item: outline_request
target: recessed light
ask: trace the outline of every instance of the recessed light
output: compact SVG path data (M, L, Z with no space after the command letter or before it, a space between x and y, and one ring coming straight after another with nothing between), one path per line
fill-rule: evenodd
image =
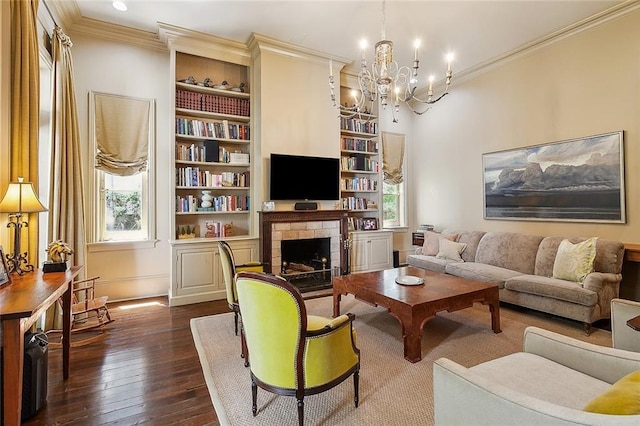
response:
M114 8L120 11L125 11L127 10L127 6L126 5L123 1L117 0L112 2L112 4Z

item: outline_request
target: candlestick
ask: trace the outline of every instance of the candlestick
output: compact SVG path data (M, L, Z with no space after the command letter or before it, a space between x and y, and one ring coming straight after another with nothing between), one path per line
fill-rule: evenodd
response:
M332 62L331 58L329 62L330 77L334 77L333 76Z

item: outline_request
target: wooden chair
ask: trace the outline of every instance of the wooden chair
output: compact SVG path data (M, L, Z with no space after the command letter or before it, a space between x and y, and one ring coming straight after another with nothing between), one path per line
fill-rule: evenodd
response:
M304 424L304 397L326 391L336 386L353 375L354 384L354 405L358 407L360 352L356 346L352 323L355 318L354 314L345 314L333 319L308 315L301 294L297 288L282 278L262 273L238 272L236 282L243 329L251 362L252 414L257 415L257 387L280 395L295 396L297 402L299 426Z
M234 318L235 334L238 335L239 321L239 314L240 314L235 282L236 273L240 271L246 271L263 272L265 264L258 262L251 262L244 264L236 265L231 247L226 241L219 240L218 245L226 292L227 300L229 308L234 312ZM246 346L243 334L241 330L241 355L245 360L245 366L248 366L248 359L246 355ZM240 319L240 328L241 326L241 317Z
M71 341L71 347L77 347L86 345L102 339L107 336L105 326L114 321L111 317L107 307L108 296L95 297L95 284L99 277L94 277L74 282L74 287L72 291L71 320L71 333L86 333L87 335L80 339ZM62 330L55 329L47 331L47 335L54 334L61 334ZM49 346L53 348L61 346L61 343L50 341Z

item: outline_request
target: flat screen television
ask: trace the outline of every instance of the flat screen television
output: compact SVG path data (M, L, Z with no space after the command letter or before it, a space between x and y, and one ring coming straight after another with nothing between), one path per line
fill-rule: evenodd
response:
M270 200L310 200L315 201L339 199L339 159L322 157L290 155L272 153L270 157Z

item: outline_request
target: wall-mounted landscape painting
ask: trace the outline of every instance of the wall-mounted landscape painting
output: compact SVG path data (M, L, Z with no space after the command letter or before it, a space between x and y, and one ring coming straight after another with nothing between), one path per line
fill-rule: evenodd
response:
M483 154L484 202L484 218L489 219L541 220L626 223L625 207L623 131L599 135L529 147Z

